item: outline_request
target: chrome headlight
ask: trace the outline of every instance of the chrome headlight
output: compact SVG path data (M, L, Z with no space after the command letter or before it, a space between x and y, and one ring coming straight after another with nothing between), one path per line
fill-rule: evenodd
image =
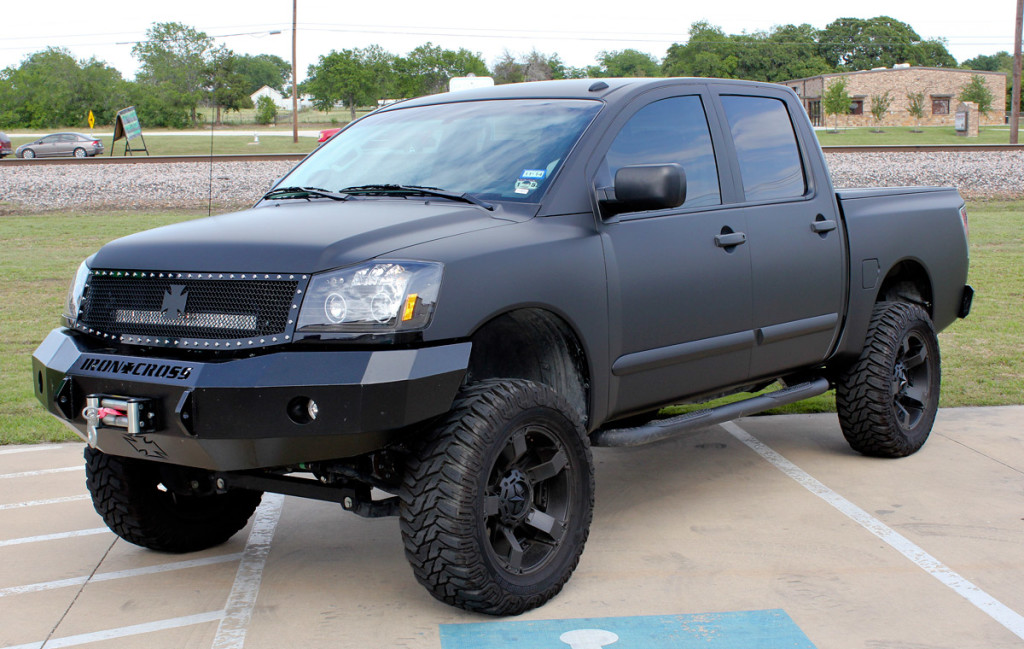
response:
M436 301L441 281L442 267L440 263L412 261L386 261L369 263L312 276L300 311L297 326L298 332L388 332L421 329L429 323Z
M81 304L89 275L91 271L86 258L80 265L70 285L66 299L62 315L70 326L74 326L79 317Z

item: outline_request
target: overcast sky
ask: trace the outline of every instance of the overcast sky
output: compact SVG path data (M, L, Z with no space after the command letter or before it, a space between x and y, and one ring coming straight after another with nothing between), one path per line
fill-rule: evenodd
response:
M557 52L567 64L579 67L594 64L599 51L632 48L653 54L659 61L673 42L685 42L690 23L703 19L731 34L766 30L775 25L808 23L820 29L839 16L867 18L886 14L909 24L924 38L947 38L949 51L958 61L1013 48L1015 1L976 0L952 5L931 0L865 0L855 3L803 2L768 2L764 0L734 0L730 2L666 2L662 0L634 0L606 5L578 0L548 0L544 2L501 3L476 0L364 2L327 0L298 0L298 67L301 81L308 66L332 49L363 47L375 43L398 55L428 41L449 49L465 48L481 54L489 66L506 49L515 54L537 50L548 54ZM250 54L269 53L291 61L292 0L248 0L242 3L211 0L179 0L108 3L83 0L2 0L0 7L4 36L0 40L0 68L19 65L25 56L50 46L67 47L77 59L98 58L119 69L126 78L134 78L138 63L131 55L132 42L144 39L146 29L154 22L177 21L204 31L236 52Z

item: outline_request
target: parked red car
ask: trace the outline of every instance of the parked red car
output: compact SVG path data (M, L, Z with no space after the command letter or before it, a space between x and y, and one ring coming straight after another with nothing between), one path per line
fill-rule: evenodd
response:
M318 142L324 142L340 130L340 128L333 128L329 129L321 130L319 134Z
M13 153L11 142L8 136L4 132L0 132L0 158L2 158Z

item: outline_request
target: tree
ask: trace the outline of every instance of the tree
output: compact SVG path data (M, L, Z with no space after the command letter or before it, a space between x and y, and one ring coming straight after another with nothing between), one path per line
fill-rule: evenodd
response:
M819 53L829 64L845 70L865 70L877 67L887 67L906 62L916 65L939 67L955 67L955 60L948 52L943 41L924 41L908 24L887 16L879 16L871 19L841 18L829 24L819 35Z
M412 50L404 57L399 57L395 62L399 95L405 97L411 97L438 93L447 91L449 82L452 77L473 75L480 76L490 76L487 67L480 55L461 48L457 51L446 50L429 42Z
M274 102L270 97L264 95L259 97L256 103L256 121L260 124L270 124L276 120L277 112L277 108Z
M888 90L882 94L871 95L871 104L870 111L876 123L875 133L881 133L881 128L882 121L890 108L892 99Z
M151 87L151 95L171 110L182 109L188 111L192 124L197 123L196 107L203 97L208 81L208 70L215 56L216 49L212 38L194 28L176 22L154 23L147 31L147 39L132 47L132 55L141 63L136 79L137 83Z
M245 77L247 81L245 92L250 95L264 86L283 92L285 87L290 84L291 74L291 64L278 56L265 54L257 55L237 55L235 60L236 64L235 68L237 72Z
M669 47L662 65L662 72L668 76L693 76L730 78L740 59L736 54L736 45L724 33L720 27L712 25L704 20L692 23L689 30L689 40L684 44L674 44Z
M79 127L86 125L88 112L92 110L99 124L111 123L114 115L127 101L127 84L117 70L96 59L76 61L65 48L49 48L25 57L19 67L6 69L0 72L0 124L32 128Z
M920 91L915 93L907 93L906 96L908 103L908 111L915 119L917 129L910 132L920 133L920 121L924 118L925 102L925 93Z
M991 109L994 97L981 75L976 74L971 76L971 80L960 91L958 98L961 102L973 102L977 104L980 112L987 115Z
M252 108L253 104L248 91L249 80L237 70L237 58L232 51L225 48L220 48L213 53L211 62L207 70L209 99L216 109L215 124L221 124L221 109L238 111L242 108Z
M349 107L351 120L355 119L357 106L375 105L378 100L386 98L395 86L395 79L392 72L394 56L375 45L366 48L346 49L321 55L317 64L308 66L308 79L302 84L302 90L312 95L315 108L327 112L341 100Z
M533 49L529 54L515 56L506 49L492 67L491 74L496 84L518 83L522 82L574 78L582 78L586 76L586 70L566 66L561 60L558 54L547 55Z
M591 76L604 77L657 77L662 76L660 63L650 54L633 49L627 49L619 51L603 51L598 54L598 65Z
M838 116L848 114L851 106L851 99L847 91L846 79L839 77L828 84L823 96L822 104L826 115L835 115L835 132L838 132Z
M1012 73L1013 69L1013 55L1006 51L1000 51L993 55L979 55L971 59L966 60L959 66L963 69L968 69L973 70Z

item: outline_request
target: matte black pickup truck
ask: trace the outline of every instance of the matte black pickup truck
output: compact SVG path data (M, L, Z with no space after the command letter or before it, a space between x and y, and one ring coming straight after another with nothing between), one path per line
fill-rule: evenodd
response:
M70 288L63 322L34 353L33 380L40 402L86 440L87 481L96 509L123 539L160 551L185 552L220 544L243 527L267 491L332 501L363 517L397 515L414 576L439 600L491 614L515 614L539 605L558 593L578 563L591 523L594 494L591 446L635 446L835 389L842 431L854 449L870 456L905 457L924 445L937 410L941 364L936 333L970 311L966 209L955 188L833 189L824 159L798 97L782 86L706 79L606 80L532 82L425 97L388 106L348 126L294 168L250 210L160 228L113 241L83 262ZM763 390L777 389L671 419L656 418L662 406Z

